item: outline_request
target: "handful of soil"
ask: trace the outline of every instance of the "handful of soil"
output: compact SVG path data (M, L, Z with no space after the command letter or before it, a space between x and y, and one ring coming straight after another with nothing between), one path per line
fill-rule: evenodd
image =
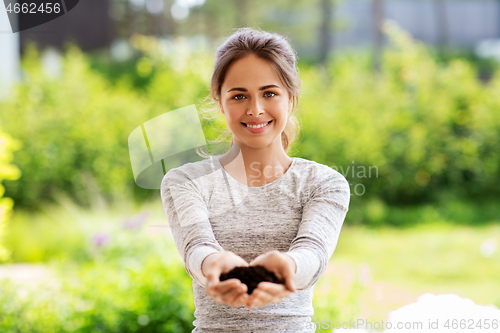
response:
M232 278L237 278L248 287L247 293L250 295L260 282L265 281L280 284L285 284L285 281L278 279L274 273L267 270L264 266L256 265L257 266L239 267L235 267L230 271L226 273L221 273L219 280L222 281Z

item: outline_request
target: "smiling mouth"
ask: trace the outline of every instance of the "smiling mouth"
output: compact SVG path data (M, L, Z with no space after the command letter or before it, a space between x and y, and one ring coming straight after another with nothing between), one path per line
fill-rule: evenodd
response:
M259 127L250 127L245 123L242 122L242 124L246 126L246 127L253 128L259 128L264 127L271 123L272 121L271 119L269 122L259 125L257 126Z

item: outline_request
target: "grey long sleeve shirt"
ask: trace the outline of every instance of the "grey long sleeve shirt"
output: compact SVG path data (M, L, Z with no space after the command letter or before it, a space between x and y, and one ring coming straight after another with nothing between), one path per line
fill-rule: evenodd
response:
M349 184L341 174L328 166L301 158L293 157L291 167L279 178L261 187L249 187L232 178L222 167L218 155L169 170L162 180L161 189L162 203L178 250L184 261L187 273L193 278L193 288L195 307L195 332L314 332L311 325L313 289L317 281L325 271L329 260L335 250L342 225L347 212L350 199ZM225 304L216 302L204 292L207 281L201 270L201 263L208 254L224 250L233 252L249 262L262 253L275 250L289 254L295 261L297 268L295 278L297 291L280 302L250 309L242 306L235 308Z

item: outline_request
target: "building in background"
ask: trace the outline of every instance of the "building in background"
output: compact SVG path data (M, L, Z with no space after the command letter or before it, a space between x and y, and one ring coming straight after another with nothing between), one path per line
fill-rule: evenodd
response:
M383 0L383 18L394 20L415 38L431 45L445 45L455 47L475 47L481 40L488 39L500 38L500 2L495 0ZM357 0L344 0L337 5L336 16L338 29L335 40L337 48L342 48L350 46L357 46L370 43L373 29L373 1Z
M104 49L115 59L126 59L131 56L130 37L135 34L153 35L160 39L172 41L181 36L189 40L205 39L212 50L219 45L223 37L228 36L239 26L251 26L287 35L301 59L327 61L328 56L348 48L369 47L374 44L374 52L379 54L385 38L376 32L377 21L392 19L415 38L427 44L479 50L478 55L492 54L499 58L498 51L500 47L495 41L500 39L500 1L495 0L297 0L290 2L267 3L263 0L87 0L79 2L75 8L59 18L39 26L21 32L18 37L21 57L29 41L33 41L44 50L51 49L48 60L57 58L54 52L61 52L66 42L74 42L83 52ZM1 66L12 68L4 59ZM13 48L16 41L10 40L9 49ZM1 20L7 20L4 12ZM1 56L6 57L5 51Z
M109 0L85 0L79 2L76 7L62 16L54 20L33 28L20 32L21 52L22 55L28 42L33 40L41 49L50 48L62 51L66 42L71 41L78 45L82 51L91 51L109 47L114 37L113 30L113 25L109 13Z
M0 6L0 99L6 98L9 94L13 83L19 80L20 76L19 33L12 33L12 28L6 11L4 6Z

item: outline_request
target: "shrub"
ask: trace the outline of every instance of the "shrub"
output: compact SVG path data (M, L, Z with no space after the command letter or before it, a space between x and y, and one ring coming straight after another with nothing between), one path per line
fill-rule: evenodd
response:
M47 267L52 269L54 277L33 289L11 283L7 280L0 281L0 326L3 332L186 332L192 332L194 307L192 291L192 280L186 272L173 240L165 239L163 232L156 238L146 233L145 226L149 212L145 211L128 218L124 219L109 208L98 212L86 210L68 200L62 202L57 209L47 209L42 213L48 220L42 224L47 228L50 220L60 226L64 220L67 227L54 230L48 241L40 244ZM68 237L78 242L66 245L53 254L47 249L49 241L62 237L69 228L75 230Z
M418 204L438 199L441 194L449 192L466 199L488 198L500 195L498 184L500 172L500 101L497 97L500 84L500 71L496 72L490 82L484 86L478 79L476 72L471 64L461 59L455 59L446 64L438 65L421 43L415 41L395 25L387 24L386 31L392 44L384 53L382 70L378 74L372 71L369 57L348 54L337 57L327 68L311 67L303 71L304 87L301 108L303 112L303 128L300 155L334 167L344 174L351 184L352 193L356 184L362 184L358 191L365 190L362 196L352 196L354 205L358 205L363 198L370 200L376 197L389 204ZM368 171L373 166L371 177Z
M384 53L380 72L373 73L369 53L339 53L328 66L302 66L303 92L300 105L303 128L296 146L297 155L334 167L346 176L351 185L353 208L368 205L373 224L385 223L383 205L423 204L433 201L450 192L464 200L481 200L499 195L500 161L500 100L496 97L500 86L500 71L495 72L488 84L481 83L472 64L464 59L455 59L443 64L434 59L426 48L395 26L388 24L385 28L392 45ZM24 175L16 182L6 181L6 193L22 207L39 208L43 199L52 198L55 189L63 190L85 204L90 201L84 190L88 185L86 173L96 178L96 190L109 197L134 197L141 200L159 193L138 188L133 181L126 140L131 131L145 121L171 110L194 103L201 103L208 92L209 77L211 65L208 55L197 54L174 57L163 56L155 38L136 35L133 42L143 53L135 64L138 75L147 79L134 90L126 75L110 83L99 73L90 69L89 56L83 54L75 47L69 48L64 58L63 76L55 81L42 74L36 48L30 48L22 64L27 78L14 91L11 99L0 103L0 118L10 133L25 143L25 147L16 153L15 159ZM208 140L217 138L215 129L226 125L218 119L214 122L202 122Z
M20 178L20 170L15 165L11 164L12 158L12 152L20 148L22 142L15 140L7 134L0 131L0 262L8 260L10 256L9 251L2 245L3 241L3 235L8 217L9 217L14 203L12 199L10 198L3 197L5 190L1 182L5 179L14 180Z
M97 262L77 265L70 262L53 263L61 280L60 287L36 288L31 291L8 280L0 280L0 326L5 333L24 332L42 333L49 332L76 332L80 333L95 332L190 332L195 328L192 324L194 308L191 284L191 279L184 270L184 266L171 258L167 258L165 252L163 257L156 253L141 260L130 258L113 262Z

